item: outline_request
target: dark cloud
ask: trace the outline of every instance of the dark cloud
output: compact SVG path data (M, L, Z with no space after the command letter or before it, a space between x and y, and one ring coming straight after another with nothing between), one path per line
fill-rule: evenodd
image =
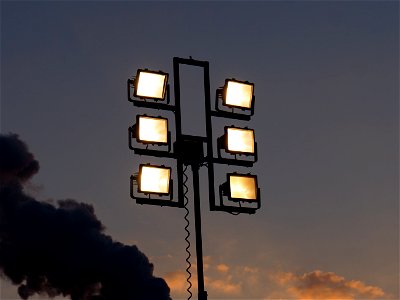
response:
M28 150L26 144L20 140L16 134L12 134L8 135L0 135L0 183L8 182L11 180L16 180L20 182L26 181L28 179L38 172L39 168L39 163Z
M19 285L18 292L22 299L26 299L36 293L54 297L58 295L70 296L73 300L96 299L124 300L149 299L170 299L168 286L164 280L153 276L153 266L145 255L135 246L129 246L113 241L111 237L105 234L103 225L96 217L93 206L70 199L56 201L56 205L40 202L25 193L22 185L39 170L39 164L23 142L15 135L0 135L0 268L2 275L8 277L14 284Z

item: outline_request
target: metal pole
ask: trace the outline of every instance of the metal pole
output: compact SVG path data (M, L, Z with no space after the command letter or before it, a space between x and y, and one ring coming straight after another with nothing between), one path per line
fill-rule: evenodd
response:
M207 293L204 289L203 256L202 249L201 216L199 178L199 173L200 163L203 162L204 158L195 157L198 151L191 153L189 149L189 153L186 153L186 165L191 165L193 176L194 207L195 221L196 249L198 286L198 300L207 300ZM204 69L204 79L205 99L206 103L210 103L210 99L209 66L208 62L175 57L173 59L174 85L175 100L176 134L176 139L184 148L184 143L181 125L180 94L180 80L179 65L182 64L201 67ZM183 187L183 166L184 160L181 155L177 155L178 177L178 186ZM210 141L212 141L210 132L211 128L211 123L207 122L207 134L209 137L207 141L207 158L212 154L212 145ZM183 189L179 187L179 201L183 203ZM208 162L209 168L213 171L212 167L212 162ZM206 115L210 111L206 106ZM211 199L214 200L214 196L210 197L210 203L211 203ZM214 186L212 186L212 192L214 192ZM197 146L202 148L202 143L200 147L197 143ZM208 116L207 120L211 118ZM190 154L194 155L192 158Z
M207 293L204 289L204 284L203 261L202 244L201 221L201 213L200 200L199 177L199 164L195 163L191 165L193 174L193 181L194 203L195 224L196 244L197 267L198 287L198 300L207 300Z
M208 175L209 183L209 203L211 211L215 210L215 200L214 179L214 172L213 155L214 157L213 148L213 136L212 125L211 110L210 85L209 66L209 62L204 62L204 85L205 103L206 125L207 150Z
M175 119L176 137L176 141L181 141L182 139L181 117L180 84L180 75L179 62L179 58L175 57L173 59L173 70L174 80L175 112ZM183 164L182 160L180 156L176 157L177 167L177 172L178 186L183 187ZM178 191L178 201L182 207L185 201L184 200L183 188L179 188Z

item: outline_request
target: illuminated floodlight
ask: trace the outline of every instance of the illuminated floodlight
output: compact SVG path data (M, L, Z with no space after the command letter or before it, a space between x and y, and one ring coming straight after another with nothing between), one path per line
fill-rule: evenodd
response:
M247 201L251 202L259 200L258 193L257 175L248 175L232 173L227 174L228 180L228 185L229 189L228 196L229 200L238 201Z
M136 123L136 137L139 142L148 144L148 143L165 145L169 143L168 136L168 119L160 117L152 117L144 115L138 115Z
M239 154L243 154L254 155L255 151L255 139L254 130L245 128L225 127L225 149L228 153Z
M136 78L134 82L134 96L140 98L144 98L160 100L164 100L165 98L167 84L168 78L168 74L160 71L157 72L153 71L139 69L137 72Z
M138 182L138 192L143 193L166 195L170 194L171 184L171 167L148 165L139 165L139 174L137 182Z
M253 106L254 98L253 94L254 92L254 84L249 82L239 81L232 79L226 79L225 84L223 90L222 101L223 99L223 105L230 107L236 108L240 108L246 110L251 110Z

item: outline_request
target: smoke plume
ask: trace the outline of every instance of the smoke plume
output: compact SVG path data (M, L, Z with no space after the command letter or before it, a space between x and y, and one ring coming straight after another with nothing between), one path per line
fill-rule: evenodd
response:
M18 293L23 300L35 294L46 294L52 298L58 295L69 296L73 300L101 299L106 300L158 300L169 299L169 288L164 280L153 276L153 266L145 255L135 246L129 246L113 241L111 237L105 234L103 225L96 216L92 206L69 199L57 201L57 206L38 201L24 192L23 187L24 183L39 171L39 163L29 151L25 143L21 141L17 135L0 135L0 274L7 277L18 286Z

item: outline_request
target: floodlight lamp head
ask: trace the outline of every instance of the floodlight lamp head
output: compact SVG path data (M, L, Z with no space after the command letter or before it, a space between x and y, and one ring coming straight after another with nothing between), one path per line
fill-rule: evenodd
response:
M138 69L134 82L134 97L145 99L151 99L156 101L161 100L161 101L165 99L166 92L167 88L168 77L168 73L160 71L152 71L145 69Z
M233 79L226 79L225 84L222 90L222 104L227 107L232 108L236 108L244 110L253 110L254 104L254 84L246 81L241 81Z
M224 134L217 139L217 148L218 158L221 159L221 163L234 164L239 163L242 165L246 162L245 166L252 166L258 159L257 144L255 140L255 134L253 129L236 127L232 125L233 126L226 126L224 129ZM227 156L234 156L233 159ZM245 158L240 157L245 155ZM225 152L228 155L224 155Z
M231 126L230 127L226 126L225 128L224 141L225 139L224 147L226 152L232 154L255 155L256 150L255 143L255 138L254 129L242 128Z
M228 173L226 182L222 183L219 187L220 206L215 206L216 210L226 211L232 213L244 213L253 214L261 207L260 194L260 189L257 182L257 176L249 174L239 174L235 172L233 173ZM228 203L236 203L240 206L233 206ZM228 202L224 201L224 197L228 199Z
M170 145L170 133L168 130L168 119L161 117L156 117L144 115L136 115L136 123L133 130L136 140L140 143L147 144L166 145Z
M259 191L257 179L257 175L232 173L227 173L227 184L229 188L228 197L229 200L234 201L255 202L259 202Z
M168 195L171 193L172 182L171 177L171 168L169 167L152 165L148 164L141 164L139 167L139 173L137 181L138 183L138 192L141 193L147 194Z

